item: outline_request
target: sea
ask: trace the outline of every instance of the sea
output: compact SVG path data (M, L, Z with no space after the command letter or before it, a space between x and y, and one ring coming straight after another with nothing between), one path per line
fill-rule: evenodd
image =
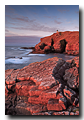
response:
M50 58L56 57L61 58L64 60L68 60L74 58L75 56L64 54L55 53L45 54L33 54L29 53L33 50L31 49L22 49L20 48L24 46L5 46L5 70L10 69L20 69L30 64L31 63L35 62L39 62L47 59Z

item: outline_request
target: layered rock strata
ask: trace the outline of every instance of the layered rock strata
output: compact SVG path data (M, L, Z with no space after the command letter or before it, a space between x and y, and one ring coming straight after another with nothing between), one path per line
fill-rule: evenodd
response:
M30 65L23 67L25 68L14 70L16 69L9 69L5 71L5 114L10 115L79 115L79 57L75 57L75 58L68 61L64 61L64 60L60 58L54 57L55 58L50 58L41 62L37 62L29 64Z

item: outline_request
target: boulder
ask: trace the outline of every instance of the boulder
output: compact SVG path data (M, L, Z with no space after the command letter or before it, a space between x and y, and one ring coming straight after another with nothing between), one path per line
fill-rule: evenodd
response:
M79 75L77 67L72 67L74 68L66 69L65 71L65 75L63 77L66 82L67 80L67 84L69 85L69 87L74 89L79 88Z
M5 80L8 78L13 71L13 69L9 69L5 71Z
M10 71L8 74L8 70L7 73L5 71L6 75L9 74L10 73L10 75L8 77L7 76L5 81L7 85L10 85L15 84L18 72L19 72L19 69L15 70L10 70Z
M26 109L30 111L32 115L34 113L39 113L43 111L47 111L47 107L39 104L35 105L33 105L30 107L26 106L28 107Z
M55 98L57 93L58 93L59 89L60 89L60 85L57 85L52 88L47 90L41 91L42 92L38 95L40 96L36 96L37 94L28 98L28 102L30 103L37 104L41 104L46 105L47 104L49 99L51 98ZM37 89L35 92L36 94ZM30 89L30 91L31 91L31 90Z
M69 103L74 105L76 103L76 106L78 102L77 95L76 92L66 86L65 86L64 90L63 88L64 95L67 99L68 101L68 105ZM73 103L75 102L73 101L77 101L77 102ZM77 99L77 100L76 100L76 99Z
M75 57L72 59L65 61L71 63L72 68L73 67L77 67L79 70L79 56Z
M16 83L16 86L15 87L17 95L22 96L29 96L29 90L34 87L35 87L35 83L32 81L23 81Z
M61 95L57 94L59 95L55 98L51 98L48 102L47 107L48 110L52 110L59 111L66 110L67 104L66 98L62 95L60 94Z

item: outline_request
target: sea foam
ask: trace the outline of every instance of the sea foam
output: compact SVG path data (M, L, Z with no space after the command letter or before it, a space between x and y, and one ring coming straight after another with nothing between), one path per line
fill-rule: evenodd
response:
M5 64L18 64L27 63L30 58L31 57L22 57L22 59L18 58L10 58L5 60Z

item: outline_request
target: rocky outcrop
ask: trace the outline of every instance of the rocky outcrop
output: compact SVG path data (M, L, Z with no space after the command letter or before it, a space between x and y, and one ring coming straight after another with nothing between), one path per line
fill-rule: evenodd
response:
M41 62L37 62L29 64L30 65L23 67L25 68L14 70L16 69L9 69L5 71L5 114L10 115L79 115L79 57L75 57L75 58L68 61L64 61L64 60L60 58L54 57L55 58L50 58Z
M34 51L33 49L32 53L41 53L39 54L44 53L55 53L53 52L58 53L65 53L71 55L69 54L74 55L79 55L79 32L77 31L72 32L68 31L64 31L66 32L59 32L55 33L50 36L45 37L40 39L40 42L36 45Z
M21 49L35 49L35 47L21 47Z

